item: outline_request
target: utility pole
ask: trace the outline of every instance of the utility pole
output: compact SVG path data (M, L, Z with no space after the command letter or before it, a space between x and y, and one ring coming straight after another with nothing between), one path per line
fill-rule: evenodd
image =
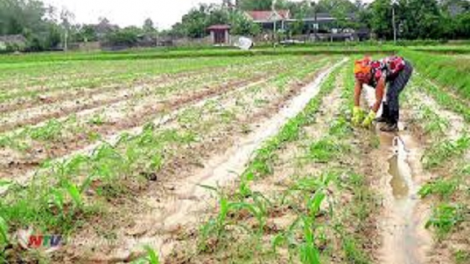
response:
M68 45L70 30L72 23L71 21L74 19L74 14L72 13L68 10L64 8L61 12L60 17L62 21L62 23L61 23L64 30L64 41L63 45L64 51L68 51Z
M314 40L316 43L317 39L317 34L319 27L317 15L317 7L316 3L312 0L310 3L310 6L313 7L314 17L313 32L314 30Z
M65 29L64 40L64 46L63 48L66 53L68 50L68 33L69 35L68 29Z
M277 35L277 19L278 15L275 9L275 5L277 1L278 0L273 0L272 3L272 4L271 8L273 13L275 17L273 23L273 38L276 39Z

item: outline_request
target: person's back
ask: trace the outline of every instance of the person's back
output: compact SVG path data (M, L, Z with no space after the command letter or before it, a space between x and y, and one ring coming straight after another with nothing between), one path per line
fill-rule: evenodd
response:
M359 96L362 89L362 85L366 84L376 89L376 94L377 100L363 124L368 127L371 124L377 112L381 105L386 86L389 86L386 90L386 101L383 105L383 115L375 120L378 122L384 122L388 124L381 130L389 132L398 130L399 110L399 95L406 85L412 75L413 69L410 62L399 56L390 56L379 60L372 60L368 57L356 62L355 69L356 84L355 101L355 112L358 113L359 101Z

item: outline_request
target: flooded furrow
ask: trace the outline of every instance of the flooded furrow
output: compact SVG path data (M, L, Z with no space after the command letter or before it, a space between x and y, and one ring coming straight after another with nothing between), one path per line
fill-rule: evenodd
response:
M418 155L418 150L413 148L419 146L410 135L396 135L380 134L382 146L392 155L388 162L388 182L386 194L386 210L388 217L385 222L385 231L382 263L399 264L421 264L426 263L427 251L429 247L430 241L429 235L424 228L427 213L418 205L420 201L418 196L419 186L419 175L416 175L419 164L412 164L420 159L415 160L411 155Z
M379 254L380 264L426 264L429 251L432 247L432 237L424 227L430 213L428 206L421 202L418 192L422 184L432 177L423 169L421 162L424 150L419 141L409 132L405 128L405 124L399 122L400 133L384 133L377 130L380 140L380 149L371 155L376 159L378 174L381 178L377 180L377 189L384 197L384 207L379 224L382 232L383 244ZM375 90L366 86L366 101L371 105L375 100Z

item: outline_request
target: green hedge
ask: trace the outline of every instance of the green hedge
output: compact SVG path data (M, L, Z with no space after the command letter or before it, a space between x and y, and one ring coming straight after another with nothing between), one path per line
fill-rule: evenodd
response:
M441 85L449 88L465 99L470 99L470 59L453 56L420 52L408 50L404 50L400 53L405 57L410 59L420 73Z
M329 54L349 54L366 53L395 52L397 49L390 47L374 47L366 46L367 47L344 48L346 47L330 48L285 48L281 47L276 49L272 48L258 49L248 51L244 51L236 49L219 49L185 50L165 50L143 51L137 51L133 53L125 53L119 52L115 53L103 52L81 53L44 53L32 54L10 55L0 56L0 63L42 62L61 61L90 60L121 60L144 59L184 58L193 57L216 57L270 55L306 55Z

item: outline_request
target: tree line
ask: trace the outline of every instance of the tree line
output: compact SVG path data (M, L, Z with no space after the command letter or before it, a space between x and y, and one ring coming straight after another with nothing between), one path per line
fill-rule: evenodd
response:
M466 0L376 0L369 4L359 0L327 0L295 2L286 0L278 0L273 4L273 0L238 0L237 10L216 6L209 6L203 5L192 10L184 16L181 22L172 27L173 33L194 37L199 37L208 33L203 30L208 26L215 23L232 25L232 33L253 35L258 33L260 29L250 24L249 20L244 20L242 12L252 10L272 10L273 6L277 10L285 9L290 11L291 17L299 20L290 25L289 30L291 34L298 34L305 28L301 19L310 17L316 13L327 13L336 18L334 27L340 30L348 28L356 29L365 28L369 29L380 39L393 39L394 25L400 39L412 40L419 39L470 39L470 1Z
M210 5L202 4L186 13L180 21L168 30L158 31L150 19L145 20L142 26L137 26L121 28L113 24L105 18L100 18L97 24L80 24L74 23L74 14L66 10L59 11L53 7L45 5L41 0L0 0L0 35L22 35L27 39L24 49L36 51L53 49L58 47L67 48L67 43L76 42L99 41L117 45L133 45L143 38L151 38L157 36L190 37L197 38L207 36L207 27L214 24L230 24L232 34L243 35L256 35L261 33L261 28L247 17L244 11L255 10L289 9L292 18L299 19L290 25L289 30L291 34L299 34L305 27L301 20L316 13L327 13L336 18L335 28L342 29L350 28L354 29L369 28L379 39L393 39L394 25L399 38L408 40L421 39L465 39L470 38L470 1L466 0L376 0L371 3L367 4L360 0L327 0L295 2L287 0L253 0L221 1L221 5ZM349 19L352 13L354 19Z
M155 35L157 31L151 19L145 19L141 27L135 26L122 28L112 24L107 18L98 18L97 24L82 24L74 23L74 14L67 10L58 11L55 7L46 5L40 0L0 0L0 36L21 35L25 37L26 43L20 45L16 43L5 47L7 51L19 50L38 51L60 49L66 49L69 43L74 43L99 41L113 45L124 45L131 46L143 38Z

